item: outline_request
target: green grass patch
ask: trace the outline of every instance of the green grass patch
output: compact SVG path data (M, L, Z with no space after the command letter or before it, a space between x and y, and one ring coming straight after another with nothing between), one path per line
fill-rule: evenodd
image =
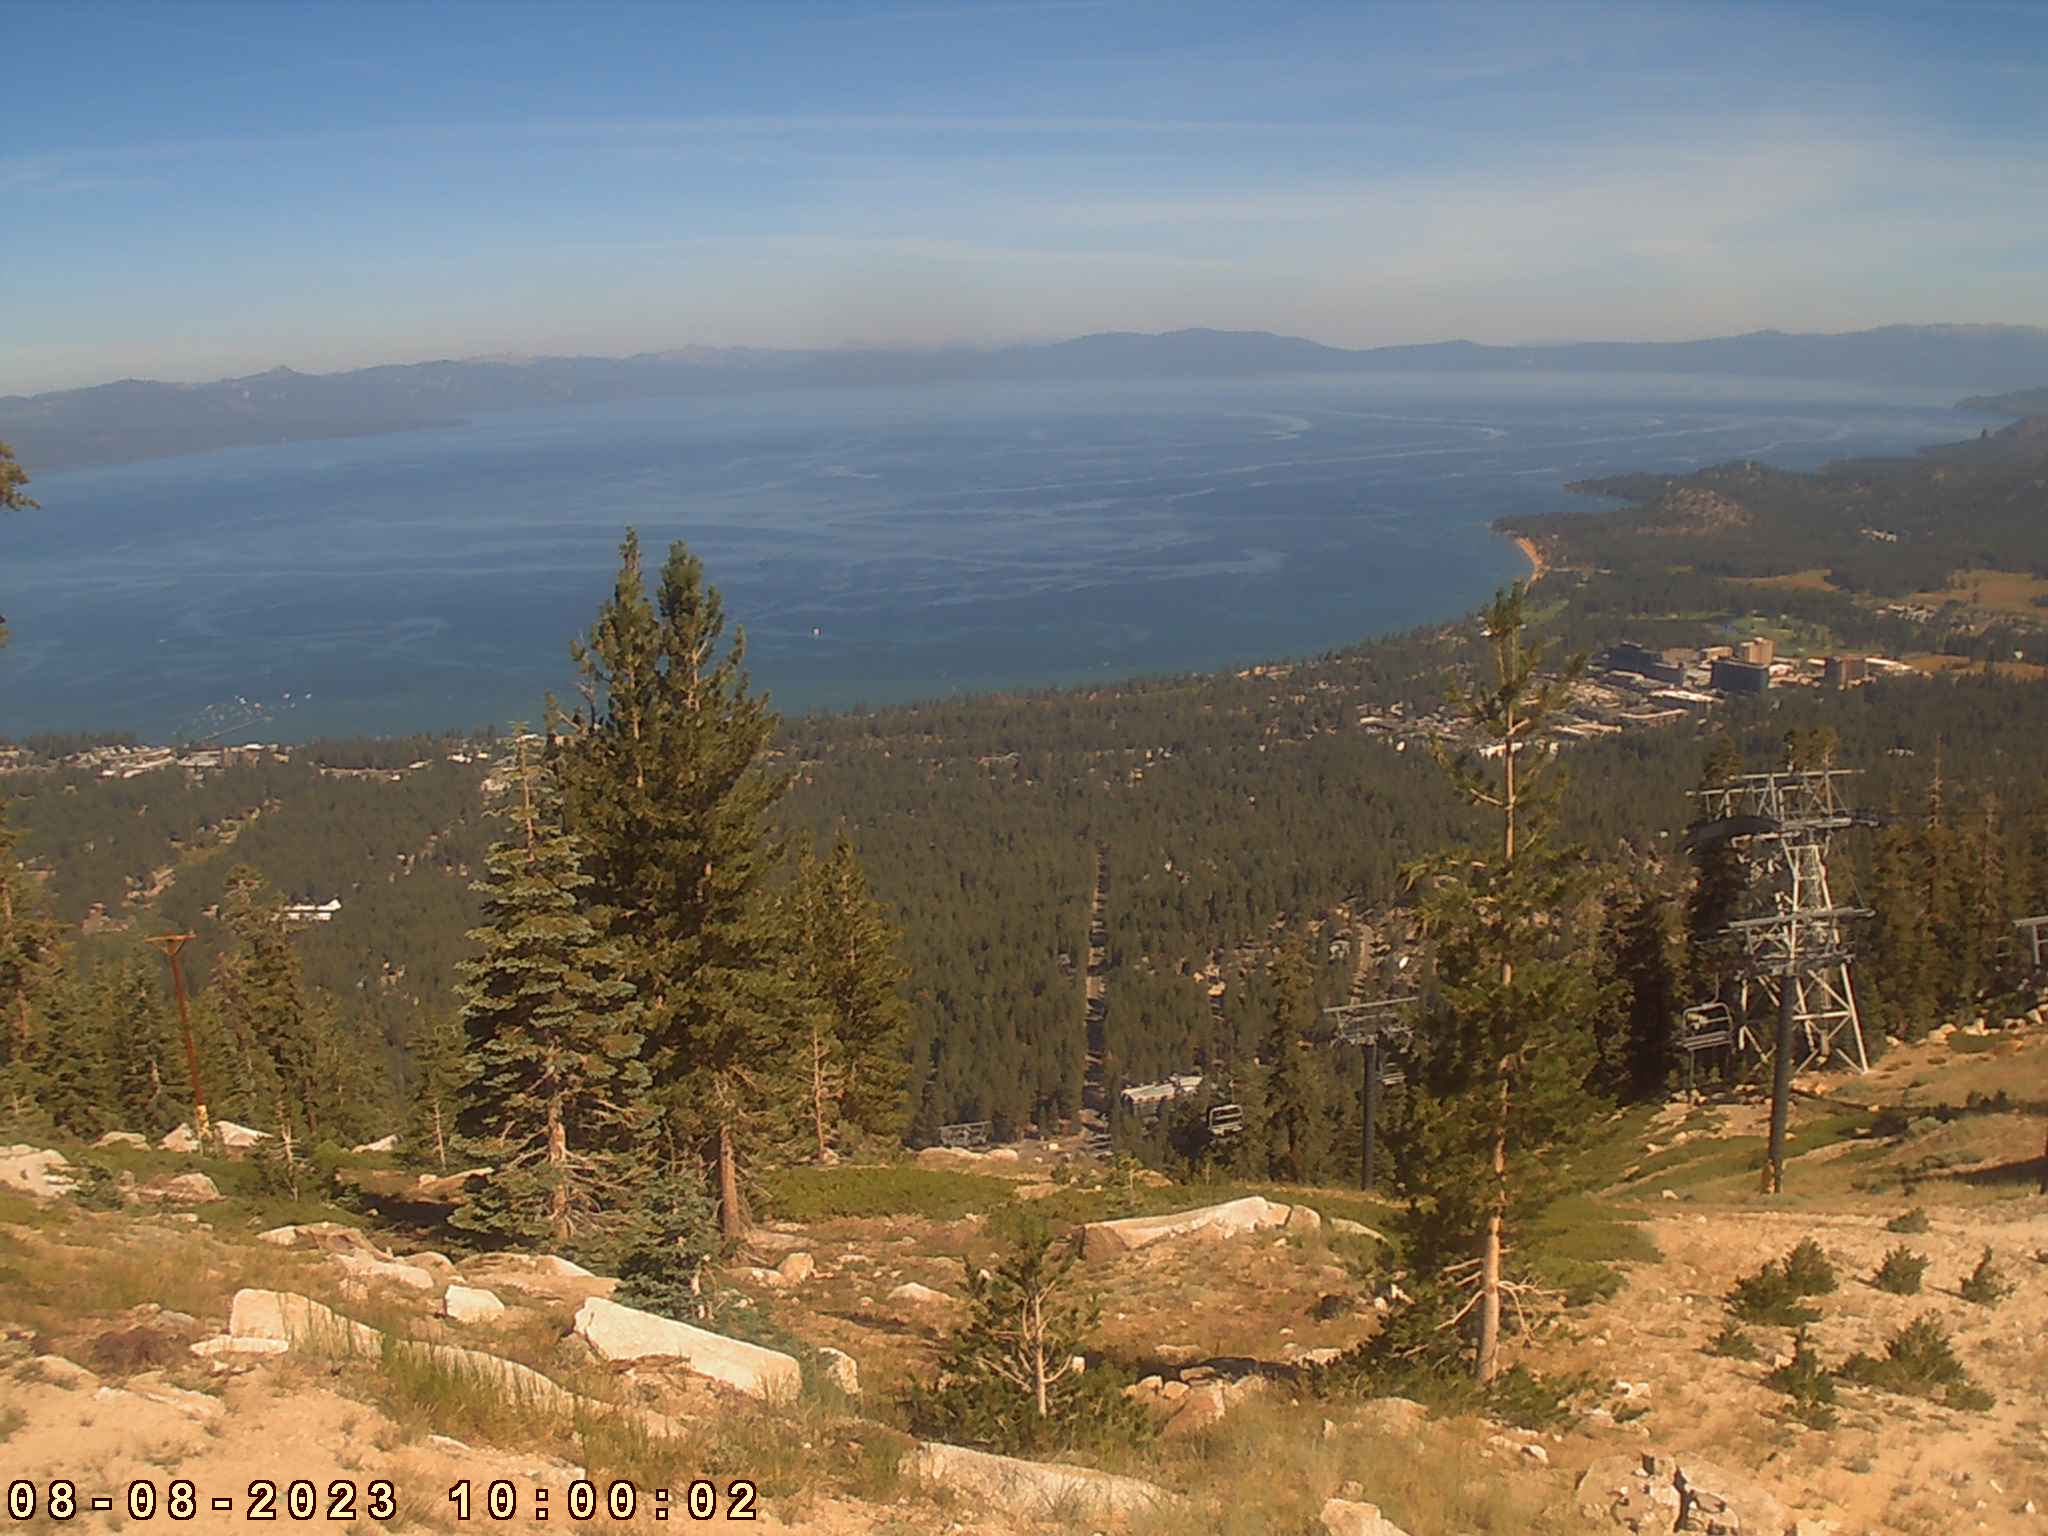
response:
M893 1165L876 1167L778 1169L766 1173L762 1181L770 1210L776 1218L804 1223L837 1218L915 1216L936 1220L955 1220L972 1212L986 1212L1012 1201L1014 1185L1008 1180L956 1171Z
M1572 1194L1550 1203L1521 1241L1521 1258L1541 1285L1564 1292L1569 1305L1583 1305L1612 1296L1620 1287L1623 1278L1613 1265L1656 1262L1660 1255L1639 1217L1589 1194Z

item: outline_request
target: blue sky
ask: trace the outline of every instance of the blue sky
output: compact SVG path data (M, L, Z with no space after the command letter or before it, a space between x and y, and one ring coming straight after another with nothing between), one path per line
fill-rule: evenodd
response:
M1354 345L1435 339L1657 338L1943 320L2048 324L2048 5L1221 5L1112 0L796 4L406 3L58 4L0 0L10 86L0 150L0 392L62 387L128 375L196 379L284 364L306 369L494 352L624 352L689 345L990 341L1188 325L1264 328Z

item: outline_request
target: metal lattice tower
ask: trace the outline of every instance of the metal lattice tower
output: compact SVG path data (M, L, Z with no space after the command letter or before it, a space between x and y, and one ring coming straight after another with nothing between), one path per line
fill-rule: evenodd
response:
M1836 786L1849 770L1823 769L1745 774L1697 794L1707 819L1745 818L1769 825L1733 837L1751 877L1744 918L1730 926L1745 954L1739 1001L1744 1019L1759 1016L1752 999L1775 1011L1785 986L1795 988L1793 1019L1799 1069L1839 1057L1858 1073L1869 1071L1861 1020L1842 930L1844 922L1863 913L1836 905L1830 891L1826 857L1832 833L1870 822L1841 805ZM1742 1044L1767 1055L1764 1043L1744 1024Z

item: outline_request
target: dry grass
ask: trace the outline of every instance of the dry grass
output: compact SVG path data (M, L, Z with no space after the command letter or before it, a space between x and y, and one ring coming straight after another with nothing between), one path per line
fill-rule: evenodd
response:
M1758 589L1827 592L1840 590L1832 583L1825 568L1809 568L1766 577L1734 578L1736 584Z

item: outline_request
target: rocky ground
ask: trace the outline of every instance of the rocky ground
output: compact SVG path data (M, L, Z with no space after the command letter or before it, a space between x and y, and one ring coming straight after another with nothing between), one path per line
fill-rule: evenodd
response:
M861 1200L762 1229L709 1326L800 1353L806 1382L794 1397L700 1358L644 1357L591 1327L612 1282L547 1257L444 1253L340 1211L278 1229L269 1208L219 1196L206 1174L124 1149L139 1171L116 1209L83 1209L47 1148L0 1150L0 1398L0 1482L34 1484L41 1503L19 1529L124 1529L166 1519L175 1481L206 1501L191 1529L239 1529L266 1482L287 1519L292 1483L342 1530L559 1529L584 1484L600 1505L625 1481L640 1489L636 1519L601 1523L651 1529L656 1486L682 1520L693 1490L723 1518L751 1482L761 1529L820 1533L1189 1531L1440 1536L1487 1532L1709 1529L1884 1533L2048 1530L2048 1283L2048 1201L2035 1191L2048 1093L2048 1036L1956 1036L1891 1053L1876 1074L1804 1083L1785 1195L1755 1191L1762 1106L1744 1096L1621 1119L1591 1161L1601 1170L1588 1224L1558 1241L1622 1254L1619 1289L1542 1330L1523 1357L1590 1381L1571 1426L1538 1435L1393 1399L1320 1401L1304 1389L1300 1368L1369 1335L1400 1280L1375 1229L1389 1213L1342 1191L1183 1190L1069 1177L1058 1148L999 1158L934 1153ZM915 1452L895 1402L905 1383L926 1376L960 1316L963 1266L989 1261L1025 1212L1064 1222L1182 1210L1237 1195L1235 1231L1090 1239L1082 1279L1104 1302L1091 1368L1123 1371L1164 1432L1107 1470L1136 1482L1037 1487L1003 1467ZM1756 1360L1710 1355L1732 1285L1810 1235L1840 1275L1808 1337L1830 1366L1932 1314L1994 1406L1980 1412L1843 1384L1833 1428L1804 1428L1764 1377L1792 1346L1789 1329L1755 1327ZM366 1328L354 1347L261 1322L276 1306L238 1293L305 1295ZM1920 1294L1888 1295L1868 1279L1899 1243L1928 1259ZM1988 1246L2015 1290L1995 1307L1958 1294ZM478 1358L536 1372L564 1396L541 1403ZM59 1478L86 1504L76 1522L54 1520L47 1499ZM511 1521L487 1519L494 1481L518 1496ZM159 1501L151 1521L130 1516L135 1488ZM1924 1232L1887 1230L1914 1207L1927 1213ZM466 1523L449 1493L467 1482L473 1507Z

